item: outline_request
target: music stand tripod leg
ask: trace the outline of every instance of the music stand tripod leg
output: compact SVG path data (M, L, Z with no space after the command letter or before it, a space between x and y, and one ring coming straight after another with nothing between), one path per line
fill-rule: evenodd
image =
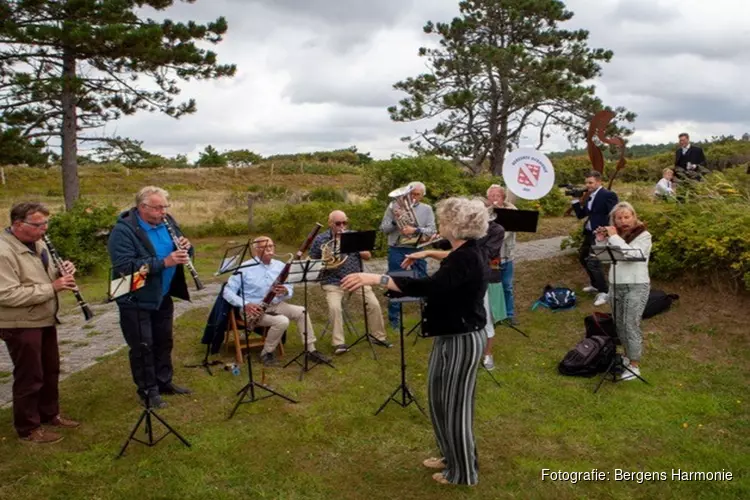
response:
M393 401L403 408L414 402L423 415L427 416L425 411L411 391L406 383L406 368L405 355L404 338L403 315L403 304L399 302L400 323L399 332L400 336L401 376L401 381L399 385L384 402L375 413L376 416L385 408L390 401ZM401 401L395 397L401 390Z

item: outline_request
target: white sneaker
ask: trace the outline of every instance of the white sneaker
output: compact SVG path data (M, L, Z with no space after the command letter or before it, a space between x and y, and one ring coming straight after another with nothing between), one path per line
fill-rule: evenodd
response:
M608 301L608 294L606 293L598 293L596 296L594 303L594 306L601 306L607 303Z
M640 376L641 375L639 367L633 366L627 366L627 367L620 376L619 380L624 381L637 379L636 375Z
M598 291L599 290L595 287L590 285L588 286L586 286L583 288L583 292L588 293L594 293Z
M483 358L483 364L486 369L490 371L494 370L495 366L493 357L490 353L489 355L485 355Z

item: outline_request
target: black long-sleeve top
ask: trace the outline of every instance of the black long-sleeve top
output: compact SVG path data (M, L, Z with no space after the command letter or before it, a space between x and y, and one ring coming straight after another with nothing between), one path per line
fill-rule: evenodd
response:
M423 327L426 335L435 336L468 333L484 328L487 320L483 302L489 279L489 269L486 250L477 244L476 240L468 240L461 246L450 253L441 263L439 270L431 276L424 278L392 277L392 278L404 295L409 296L426 298L423 320Z

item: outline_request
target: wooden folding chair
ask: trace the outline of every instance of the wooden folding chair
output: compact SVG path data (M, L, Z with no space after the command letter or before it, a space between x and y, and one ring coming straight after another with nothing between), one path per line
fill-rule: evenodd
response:
M234 345L235 353L235 358L238 364L243 364L244 360L243 354L243 350L249 350L255 348L262 348L265 342L269 327L265 327L257 326L246 341L244 334L244 328L245 324L243 318L238 314L236 310L232 310L229 315L228 325L225 335L225 345L230 349L230 343ZM279 358L283 358L284 352L283 341L277 346L277 353Z

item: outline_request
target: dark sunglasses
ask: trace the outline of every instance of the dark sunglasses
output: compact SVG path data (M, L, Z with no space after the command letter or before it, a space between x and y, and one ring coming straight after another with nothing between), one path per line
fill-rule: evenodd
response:
M348 221L337 221L333 223L337 226L344 226L348 225Z

